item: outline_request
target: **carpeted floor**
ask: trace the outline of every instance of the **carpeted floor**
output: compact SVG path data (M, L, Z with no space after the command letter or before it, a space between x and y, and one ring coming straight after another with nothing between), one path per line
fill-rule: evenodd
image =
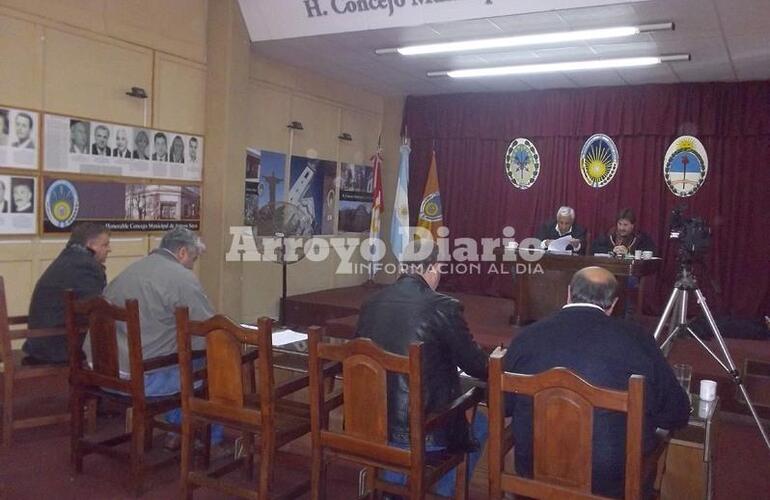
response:
M18 432L12 446L0 452L0 499L113 499L132 498L124 486L128 475L125 466L110 459L94 456L86 458L84 473L75 477L71 474L69 466L69 442L64 426ZM714 454L714 499L719 500L757 500L770 498L770 452L764 446L756 426L751 422L722 419ZM307 477L309 462L303 445L298 445L290 453L280 457L277 478L277 491L294 481ZM357 468L336 461L330 468L329 499L355 499L357 476ZM178 497L178 465L172 464L149 479L149 489L142 499L172 499ZM477 475L473 480L472 499L485 499L485 479ZM204 499L224 498L215 492L198 490L194 497Z

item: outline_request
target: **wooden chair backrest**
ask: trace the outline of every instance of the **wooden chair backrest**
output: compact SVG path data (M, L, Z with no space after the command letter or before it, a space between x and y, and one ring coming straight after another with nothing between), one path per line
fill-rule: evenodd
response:
M239 325L224 315L217 315L204 321L190 321L188 308L181 307L176 309L177 333L181 379L182 408L188 411L215 419L220 418L256 425L262 423L262 419L274 414L275 405L272 351L272 319L263 317L259 319L256 327ZM242 358L244 345L255 346L258 352L259 412L245 407L244 371ZM205 395L195 395L193 384L194 375L192 341L194 337L206 338L206 368L207 390Z
M595 407L627 413L625 481L625 499L641 499L642 463L642 430L644 387L644 376L636 375L630 376L628 392L594 386L566 368L554 368L536 375L526 375L504 372L502 362L505 351L498 348L490 359L489 376L490 440L495 439L501 428L505 395L509 393L532 396L533 441L533 479L529 480L502 472L502 464L499 465L504 490L536 498L554 497L603 498L591 495L593 428Z
M4 284L4 279L0 275L0 359L3 363L6 377L13 375L14 364L10 331L11 322L8 313L5 289ZM22 325L26 318L20 318L15 322Z
M361 456L369 455L375 459L385 459L389 456L395 457L398 466L412 467L412 456L422 457L424 453L425 419L422 400L422 344L416 343L410 344L408 357L389 353L369 339L360 338L341 344L321 343L322 329L313 326L308 331L310 358L309 362L312 422L314 428L323 422L322 428L315 428L319 432L332 433L320 415L324 391L322 368L326 361L333 361L342 363L344 429L339 433L343 438L330 438L326 444L339 451ZM410 451L388 446L388 411L387 382L390 374L408 376L409 399ZM364 441L378 445L362 449ZM384 447L391 448L395 453L382 454Z
M66 310L65 321L67 330L71 381L86 385L94 385L130 394L134 397L144 398L144 372L138 300L134 299L127 300L124 307L115 306L100 296L78 301L73 290L66 290L65 295ZM116 322L125 322L129 359L130 378L120 377ZM87 318L88 331L91 355L91 367L83 361L82 351L85 335L79 323L79 318Z

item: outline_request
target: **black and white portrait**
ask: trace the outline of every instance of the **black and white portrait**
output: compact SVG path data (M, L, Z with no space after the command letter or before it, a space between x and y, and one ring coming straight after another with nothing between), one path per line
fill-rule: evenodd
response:
M150 141L148 131L143 129L134 129L134 149L132 155L133 159L148 160L150 159L148 150Z
M90 122L81 120L71 119L70 122L70 147L69 152L76 154L89 154Z
M12 123L14 134L14 140L12 144L13 147L21 149L35 149L36 147L34 139L35 123L32 114L24 111L16 111L12 116Z
M11 206L11 213L33 213L34 209L34 179L30 178L25 178L13 177L11 180L12 201Z
M102 124L98 124L94 127L93 138L93 143L91 149L91 154L99 156L112 156L112 152L110 146L110 142L111 132L109 126Z

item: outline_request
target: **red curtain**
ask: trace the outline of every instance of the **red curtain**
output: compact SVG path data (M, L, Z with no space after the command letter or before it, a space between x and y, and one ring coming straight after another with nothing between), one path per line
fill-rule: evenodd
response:
M676 245L668 240L669 211L682 202L687 204L686 216L705 218L713 230L712 245L695 274L714 311L746 317L770 313L770 158L770 82L750 82L737 84L713 83L538 91L502 94L470 94L409 97L405 104L404 124L412 141L409 194L412 219L416 217L428 170L431 150L435 148L445 223L451 232L449 237L500 237L503 226L514 226L518 240L533 235L539 224L553 218L559 205L574 206L579 224L588 228L591 239L610 229L620 208L630 207L637 213L637 228L652 235L665 266L648 290L649 313L658 313L672 289L676 272ZM709 170L704 186L691 198L678 198L669 191L663 179L663 159L670 144L679 135L692 135L701 140L708 154ZM578 167L580 149L587 138L596 132L611 136L619 149L620 164L615 178L604 188L596 189L585 184ZM516 189L505 176L504 155L510 140L523 136L533 141L541 156L541 172L535 184L527 190ZM444 282L452 289L474 293L493 293L506 287L504 276L476 275L448 275Z

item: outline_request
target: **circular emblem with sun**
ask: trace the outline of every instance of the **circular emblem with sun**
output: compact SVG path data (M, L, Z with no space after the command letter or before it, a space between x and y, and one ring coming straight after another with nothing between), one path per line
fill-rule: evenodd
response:
M440 196L439 192L433 192L424 198L420 208L420 218L432 222L436 222L442 220L442 213Z
M705 181L708 171L708 159L705 149L702 144L697 138L690 136L681 136L675 139L667 151L664 160L663 166L665 182L674 195L681 197L688 197L695 194Z
M584 179L591 187L600 188L608 184L615 177L619 163L619 156L617 148L612 139L606 135L602 134L593 134L585 143L582 148L580 158L580 170Z
M62 228L68 227L74 222L77 217L79 206L79 197L76 189L71 182L64 180L57 180L48 187L45 197L45 210L47 218L55 227Z
M532 142L525 138L516 138L510 144L507 149L505 159L505 167L507 176L513 185L518 188L523 190L532 186L537 179L540 169L540 155Z

